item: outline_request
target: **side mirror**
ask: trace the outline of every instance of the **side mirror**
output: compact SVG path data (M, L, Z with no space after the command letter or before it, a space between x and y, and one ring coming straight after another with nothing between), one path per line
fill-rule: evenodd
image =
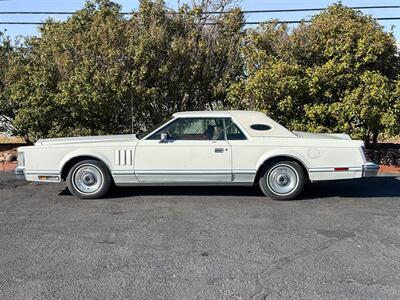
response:
M166 133L161 133L161 136L160 143L167 143L168 141L168 134Z

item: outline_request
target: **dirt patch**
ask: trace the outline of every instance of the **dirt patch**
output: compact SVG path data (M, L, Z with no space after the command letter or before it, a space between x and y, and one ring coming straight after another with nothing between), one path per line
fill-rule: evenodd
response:
M380 169L379 172L384 173L396 173L400 174L400 166L386 165L380 165Z
M17 162L13 162L9 163L0 163L0 171L7 172L13 172L15 169L17 165Z
M387 143L396 144L400 144L400 135L380 140L379 143L383 143L381 144Z

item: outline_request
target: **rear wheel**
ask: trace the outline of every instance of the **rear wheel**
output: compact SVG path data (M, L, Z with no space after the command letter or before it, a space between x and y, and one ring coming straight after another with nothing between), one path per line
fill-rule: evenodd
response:
M75 164L70 170L67 177L67 182L68 188L72 194L80 198L87 199L91 199L100 198L106 194L109 190L112 182L111 176L105 164L100 161L94 160L84 160Z
M262 175L259 180L259 184L261 189L265 195L273 199L278 200L291 200L295 198L302 192L304 185L305 180L303 171L301 166L297 162L291 161L277 161L270 164L266 166Z

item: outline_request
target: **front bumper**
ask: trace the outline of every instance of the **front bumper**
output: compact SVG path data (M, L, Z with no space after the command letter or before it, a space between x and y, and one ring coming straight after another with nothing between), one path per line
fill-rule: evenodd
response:
M21 166L19 166L15 169L14 174L17 180L26 180L25 175L25 167Z
M372 177L377 176L378 171L380 167L377 164L373 163L365 163L367 164L363 165L363 170L362 177Z

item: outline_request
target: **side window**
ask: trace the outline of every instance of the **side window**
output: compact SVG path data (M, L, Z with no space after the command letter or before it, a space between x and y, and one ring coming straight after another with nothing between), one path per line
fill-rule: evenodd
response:
M153 140L157 140L161 139L161 133L165 133L168 135L168 139L173 140L224 140L223 119L215 118L179 118L154 134L147 139Z
M245 135L244 134L235 123L233 123L231 119L225 119L226 133L228 141L229 140L245 140L247 139Z

